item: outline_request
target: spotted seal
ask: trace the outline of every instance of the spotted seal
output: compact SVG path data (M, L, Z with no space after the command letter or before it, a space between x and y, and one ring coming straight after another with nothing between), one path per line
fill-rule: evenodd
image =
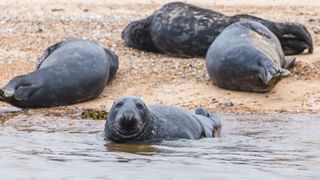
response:
M211 44L220 33L228 26L236 22L247 21L257 21L264 25L276 35L280 41L283 49L286 55L291 55L303 53L307 48L311 54L313 51L313 43L309 32L302 24L294 23L279 23L270 21L254 16L243 14L239 14L232 16L226 16L220 13L180 2L175 2L173 3L168 3L148 17L144 19L133 22L126 26L122 33L122 38L127 46L147 51L156 52L160 52L174 56L185 57L205 56L208 49Z
M107 139L116 142L157 142L165 140L190 139L198 139L202 137L220 137L221 125L219 118L213 114L202 108L196 109L195 114L176 107L157 104L155 105L147 106L140 98L131 96L124 96L116 100L110 110L105 126L104 133Z
M290 75L290 71L286 69L293 64L295 59L294 57L285 57L279 41L275 35L265 26L255 21L250 21L246 22L238 22L231 25L222 32L211 45L207 53L206 60L207 70L212 81L218 86L226 89L243 91L264 92L271 90L275 85L279 81L284 77Z
M106 85L107 81L113 77L117 71L118 67L118 57L112 52L89 40L72 39L70 40L62 41L46 49L39 59L40 63L35 71L25 75L14 77L0 92L0 100L11 104L15 106L24 108L29 107L48 107L53 106L68 105L93 99L100 95Z

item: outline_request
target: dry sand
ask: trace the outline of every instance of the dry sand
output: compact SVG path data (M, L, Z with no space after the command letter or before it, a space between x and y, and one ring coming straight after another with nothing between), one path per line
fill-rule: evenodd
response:
M162 103L184 107L191 109L201 106L216 112L263 113L320 113L320 10L320 0L303 1L275 1L269 0L262 3L257 0L250 1L240 0L217 0L213 1L199 0L186 1L194 4L230 15L238 13L247 13L271 20L278 21L290 21L302 23L307 26L314 40L315 50L313 55L299 55L291 77L284 79L269 93L249 93L224 90L214 86L209 79L205 67L205 60L201 58L186 59L170 57L162 54L147 53L126 47L121 38L121 32L128 23L145 17L161 7L166 1L154 0L144 1L140 0L118 1L104 0L86 1L82 0L65 2L61 0L53 2L49 1L8 1L0 0L0 87L4 86L12 77L33 71L36 65L36 61L44 49L53 44L64 39L76 37L94 40L116 52L120 58L120 68L116 77L105 89L101 96L96 100L75 105L64 107L36 110L31 110L31 112L43 111L52 113L70 110L80 111L87 108L100 109L108 109L115 98L124 95L134 95L142 97L148 104ZM9 106L1 102L0 106Z

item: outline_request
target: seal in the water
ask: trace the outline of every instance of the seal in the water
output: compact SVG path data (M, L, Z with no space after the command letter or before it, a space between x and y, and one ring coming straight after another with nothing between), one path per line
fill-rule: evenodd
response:
M206 110L202 108L198 108L194 113L189 112L179 108L165 105L157 105L147 106L139 97L121 97L115 101L109 113L106 123L104 133L107 139L116 142L157 142L165 140L190 139L198 139L202 137L220 137L221 125L219 118Z
M235 23L226 28L216 39L212 44L209 49L206 57L208 73L212 81L218 86L226 89L243 91L264 92L271 90L275 85L279 81L284 77L292 74L286 68L290 67L294 62L295 58L291 57L285 57L279 41L275 35L267 28L263 25L257 22L250 21L248 22L241 22Z
M127 46L147 51L160 52L175 56L186 57L205 56L208 49L211 44L220 33L228 26L236 22L247 21L257 21L264 25L276 35L279 39L286 55L290 55L303 53L305 49L308 49L311 54L313 50L313 44L312 39L307 29L303 25L296 23L278 23L245 14L240 14L232 16L226 16L217 12L201 8L180 2L173 2L165 5L150 16L144 19L130 23L122 32L122 36Z
M0 92L0 100L11 104L18 107L48 107L53 106L68 105L93 99L100 95L107 83L115 74L118 68L118 57L112 52L91 41L76 39L60 42L46 49L43 54L39 59L40 63L35 71L25 75L13 78Z

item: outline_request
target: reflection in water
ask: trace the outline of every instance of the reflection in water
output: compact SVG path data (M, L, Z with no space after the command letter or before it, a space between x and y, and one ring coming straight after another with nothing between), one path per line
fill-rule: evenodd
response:
M320 116L290 115L291 116L278 115L260 116L220 115L223 121L222 138L170 141L157 144L118 144L104 141L100 133L103 129L104 121L81 120L61 117L36 115L32 116L18 115L0 124L0 173L2 179L19 178L58 179L72 179L87 178L110 179L161 179L255 179L319 179L320 149Z
M152 154L160 151L159 150L154 144L144 144L140 143L132 144L125 144L113 143L107 142L105 146L106 146L106 150L112 152L122 152L138 154L143 154L147 155L148 154Z

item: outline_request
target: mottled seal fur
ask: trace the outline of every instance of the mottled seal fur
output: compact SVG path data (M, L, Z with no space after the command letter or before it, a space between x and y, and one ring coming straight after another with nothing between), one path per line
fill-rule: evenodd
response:
M240 14L232 16L226 16L217 12L201 8L180 2L173 2L165 5L150 16L144 19L130 23L122 32L122 36L127 46L147 51L165 53L173 56L186 57L205 56L208 49L211 44L220 33L228 26L236 22L247 21L257 21L264 25L276 35L280 41L283 49L286 55L300 54L306 50L307 48L311 54L313 50L313 43L309 32L303 25L296 23L279 23L270 21L253 16L244 14Z
M46 49L43 54L39 59L40 63L35 71L25 75L14 77L0 92L0 100L11 104L18 107L48 107L53 106L68 105L93 99L100 95L106 85L107 81L113 77L117 71L118 67L118 57L112 52L103 48L94 42L86 40L77 39L73 39L60 42Z
M192 113L176 107L161 105L160 104L148 106L138 97L126 96L125 97L121 97L115 101L110 111L105 125L105 129L104 133L107 139L116 142L157 142L165 140L190 139L198 139L202 137L220 137L221 125L219 118L202 108L198 108L195 113Z
M275 35L267 28L258 22L250 21L248 22L241 22L235 23L226 28L216 39L211 45L207 53L206 59L208 72L211 79L216 85L222 88L233 90L260 92L265 92L271 90L275 85L279 81L284 77L289 75L291 73L286 69L293 64L295 58L291 57L286 59L279 41Z

